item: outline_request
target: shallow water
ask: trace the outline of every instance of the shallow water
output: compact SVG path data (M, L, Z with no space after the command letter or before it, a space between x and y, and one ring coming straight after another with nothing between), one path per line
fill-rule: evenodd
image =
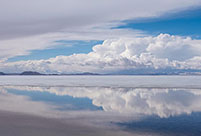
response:
M86 87L133 87L150 88L201 88L201 76L0 76L0 86L7 85L9 85L14 86L12 85L21 86L44 86L48 87L49 86L54 87L52 86L69 87L73 87L77 86Z
M113 136L149 135L188 136L196 136L201 135L201 93L199 76L193 77L186 76L182 77L177 76L173 77L168 76L158 77L149 77L145 76L139 77L130 76L94 77L93 76L89 77L82 76L78 77L49 77L43 77L40 79L40 76L34 77L17 77L17 81L13 80L14 76L11 77L0 77L0 81L3 81L3 78L8 79L1 82L0 93L0 133L5 136L15 135L23 136L27 135L31 136L38 135L61 136L65 135L76 136L82 135ZM26 82L22 82L27 78L32 79ZM182 83L186 82L189 81L187 85L185 84L182 88ZM50 84L50 82L54 79L54 84ZM166 86L160 84L167 82ZM82 79L88 79L88 81L82 81ZM144 79L145 82L140 84ZM140 78L140 82L136 80ZM156 83L160 80L159 84ZM99 85L95 85L99 82Z

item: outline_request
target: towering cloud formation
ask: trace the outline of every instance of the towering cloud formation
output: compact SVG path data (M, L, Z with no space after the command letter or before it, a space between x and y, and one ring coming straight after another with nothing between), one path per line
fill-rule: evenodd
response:
M133 20L141 18L157 17L185 10L191 9L194 7L201 5L201 0L168 0L161 2L161 0L126 0L126 2L123 0L99 0L101 1L87 0L84 1L80 0L60 0L59 2L56 0L37 0L33 1L21 0L17 1L7 0L0 0L0 53L0 61L5 60L12 57L29 54L33 50L41 50L46 49L55 45L54 40L104 40L112 38L127 37L134 36L145 35L142 31L125 29L110 29L125 23L124 20Z
M163 68L167 67L184 68L199 68L199 64L200 60L199 56L200 50L198 46L200 41L187 38L177 37L166 35L161 35L157 37L131 38L132 37L146 36L146 32L140 30L122 29L117 29L118 26L125 24L125 20L134 20L142 18L158 17L169 14L187 10L201 5L201 0L168 0L161 2L161 0L125 0L101 0L97 1L91 0L63 0L58 1L56 0L36 0L32 1L22 0L15 1L9 0L0 0L0 64L0 70L7 72L30 70L35 70L41 72L80 72L84 71L99 72L106 72L116 70L143 68ZM70 56L60 56L46 60L32 61L24 61L13 63L6 63L6 59L18 56L29 55L33 50L41 50L49 48L53 48L58 45L54 42L59 40L105 40L104 44L95 46L90 54L77 54Z
M168 68L177 69L201 69L201 40L197 40L186 37L176 36L172 36L168 34L161 34L155 37L131 38L112 39L106 40L100 45L93 46L93 51L87 54L76 54L69 56L59 56L46 60L24 61L5 63L1 63L1 70L6 71L16 71L32 70L42 72L59 72L64 73L79 72L83 72L87 71L92 72L98 72L105 73L113 71L133 69L164 69Z

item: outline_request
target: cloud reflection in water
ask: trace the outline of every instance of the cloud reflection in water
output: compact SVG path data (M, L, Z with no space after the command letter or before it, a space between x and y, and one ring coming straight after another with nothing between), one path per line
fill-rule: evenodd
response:
M84 126L88 126L102 128L112 128L121 131L123 126L126 131L130 131L132 136L133 131L139 133L143 132L143 135L152 134L156 135L157 134L165 133L169 135L182 134L199 134L199 123L201 108L201 89L160 88L129 88L95 87L48 87L14 86L2 86L0 89L0 111L8 111L40 116L45 117L61 119L73 121L74 124L83 124ZM186 131L182 132L184 127Z
M165 89L159 88L112 88L90 87L40 87L18 86L8 86L3 88L9 92L7 93L15 93L19 91L25 90L30 93L31 92L35 92L48 93L56 95L57 97L62 96L70 96L74 98L74 99L87 98L91 100L93 105L98 107L102 107L104 112L113 113L124 115L157 115L162 118L166 118L172 116L183 114L189 114L193 112L197 112L201 111L201 90L197 89L174 89L170 88ZM80 102L81 106L80 109L85 109L82 107L90 107L81 101ZM29 100L33 99L33 95L28 94L30 98ZM55 96L51 101L58 101ZM39 100L37 101L44 101L43 99ZM17 91L13 91L14 88ZM23 95L28 95L27 93ZM68 102L70 101L66 100Z

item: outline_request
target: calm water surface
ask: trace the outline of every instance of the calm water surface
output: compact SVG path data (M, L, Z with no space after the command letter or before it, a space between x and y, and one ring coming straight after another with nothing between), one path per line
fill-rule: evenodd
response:
M32 136L36 135L61 136L67 135L72 136L92 135L101 136L122 136L143 135L180 136L197 136L201 135L201 91L197 79L201 77L195 77L196 82L187 85L185 84L183 88L179 82L186 82L177 80L173 81L169 81L168 77L163 79L163 84L167 79L167 83L173 83L169 86L157 86L157 81L151 84L151 79L148 84L153 86L152 87L148 86L132 86L131 78L122 77L128 80L130 86L123 84L121 86L115 85L115 80L105 83L108 84L113 84L113 86L98 86L87 84L77 86L75 82L70 86L65 84L61 85L54 85L50 84L40 85L29 82L29 84L10 84L11 82L2 84L0 88L0 133L5 136L15 135L23 136L27 135ZM193 79L192 77L184 77L189 81ZM54 76L55 82L59 81ZM117 81L119 81L121 77L117 77ZM146 80L147 81L146 77L139 77ZM177 82L175 88L173 82ZM158 80L162 80L160 76ZM43 79L39 82L43 83ZM22 78L21 81L26 80ZM103 84L104 80L100 82ZM3 80L1 76L0 80Z

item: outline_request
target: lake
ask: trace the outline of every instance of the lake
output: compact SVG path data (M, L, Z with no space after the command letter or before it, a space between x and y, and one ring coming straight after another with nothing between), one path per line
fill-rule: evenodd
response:
M128 136L196 136L201 135L201 76L0 76L0 131L1 135L6 136L67 136Z

